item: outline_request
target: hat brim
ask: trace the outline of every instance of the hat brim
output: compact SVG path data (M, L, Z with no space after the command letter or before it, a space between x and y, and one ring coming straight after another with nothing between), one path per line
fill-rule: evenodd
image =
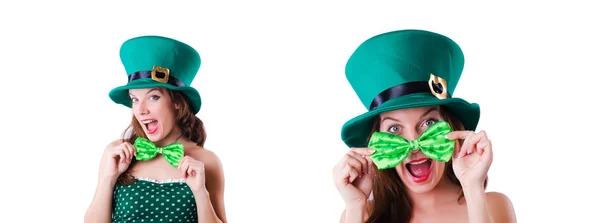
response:
M475 130L479 121L480 115L480 108L478 104L474 103L470 103L460 98L449 98L441 100L427 93L420 93L405 96L393 99L386 102L374 110L362 114L346 122L342 127L341 136L344 143L349 147L366 147L368 143L368 138L372 130L374 118L381 113L401 109L434 106L442 106L459 119L462 123L466 130Z
M120 86L113 89L109 92L109 96L113 102L123 105L127 107L131 108L131 101L128 90L132 89L153 88L160 87L176 91L179 91L186 95L189 103L192 110L193 114L197 114L199 112L201 105L201 98L198 91L194 87L184 86L181 87L159 82L149 79L140 79L128 83L127 85Z

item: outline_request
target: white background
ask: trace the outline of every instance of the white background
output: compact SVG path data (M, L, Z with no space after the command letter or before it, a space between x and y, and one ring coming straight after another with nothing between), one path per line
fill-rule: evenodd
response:
M0 62L2 107L0 111L1 141L0 217L2 222L81 222L94 193L100 157L105 145L118 137L130 121L130 109L114 104L108 97L109 89L126 83L126 75L119 59L119 45L128 38L146 34L165 35L188 43L198 50L202 58L202 65L193 86L199 88L204 104L198 116L205 122L208 135L206 146L221 158L226 176L226 209L229 222L337 222L344 206L332 182L331 169L347 150L339 137L342 123L366 111L345 79L344 66L352 51L363 41L382 32L411 28L431 30L449 36L462 46L466 59L463 76L454 95L481 104L482 112L479 130L485 129L494 143L494 162L489 173L489 191L501 191L512 199L519 222L589 222L597 220L598 188L598 134L598 94L599 39L597 7L572 2L568 4L502 2L496 5L447 3L388 3L368 1L286 1L246 1L194 4L170 1L69 2L57 1L3 1L0 5Z

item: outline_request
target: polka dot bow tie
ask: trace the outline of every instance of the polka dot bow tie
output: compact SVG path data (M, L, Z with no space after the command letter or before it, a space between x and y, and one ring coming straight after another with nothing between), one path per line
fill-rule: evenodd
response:
M452 130L448 123L444 121L439 121L432 125L420 135L418 139L411 141L409 141L400 136L385 132L376 132L372 135L368 145L369 148L375 149L375 151L370 157L375 165L380 169L386 169L395 167L408 157L411 151L420 149L426 156L434 160L445 162L448 162L451 158L454 151L455 144L454 140L447 139L446 135L452 131Z
M184 154L184 148L183 144L179 142L168 145L164 147L158 147L152 142L145 138L139 137L134 141L134 146L136 149L136 160L145 161L153 159L157 154L162 154L168 163L176 168L177 168L180 161Z

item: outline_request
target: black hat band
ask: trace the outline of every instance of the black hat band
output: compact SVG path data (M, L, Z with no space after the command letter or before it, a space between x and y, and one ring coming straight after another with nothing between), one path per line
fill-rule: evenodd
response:
M158 82L165 83L175 86L181 87L186 86L185 84L176 78L172 76L170 76L170 71L167 69L156 66L150 71L141 71L135 72L128 76L128 82L129 82L140 79L146 78L150 78Z
M417 93L431 93L435 96L440 99L445 99L451 97L447 90L447 85L445 80L432 74L431 73L430 80L426 82L424 81L410 82L397 85L389 88L385 90L380 93L375 97L370 105L369 110L374 110L382 104L392 99L400 97L406 95Z

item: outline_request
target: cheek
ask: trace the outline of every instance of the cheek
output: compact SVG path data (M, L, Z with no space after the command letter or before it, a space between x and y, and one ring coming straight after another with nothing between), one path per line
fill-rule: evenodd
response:
M174 108L171 104L165 103L160 103L162 104L158 104L155 108L155 115L161 119L163 123L171 123L175 121L175 112Z
M405 163L403 162L401 163L395 167L396 171L399 173L403 172L405 168Z
M161 101L155 101L149 108L153 114L157 116L162 117L167 109L165 108L167 108L165 103Z
M137 118L138 118L140 111L139 106L136 104L132 104L131 110L132 112L136 117Z
M436 181L438 181L444 176L445 164L446 163L435 161L434 160L433 167L436 173L435 177L436 179Z
M395 167L395 169L397 173L403 182L405 182L405 183L409 181L408 177L404 174L406 170L405 164L403 161L402 163Z

